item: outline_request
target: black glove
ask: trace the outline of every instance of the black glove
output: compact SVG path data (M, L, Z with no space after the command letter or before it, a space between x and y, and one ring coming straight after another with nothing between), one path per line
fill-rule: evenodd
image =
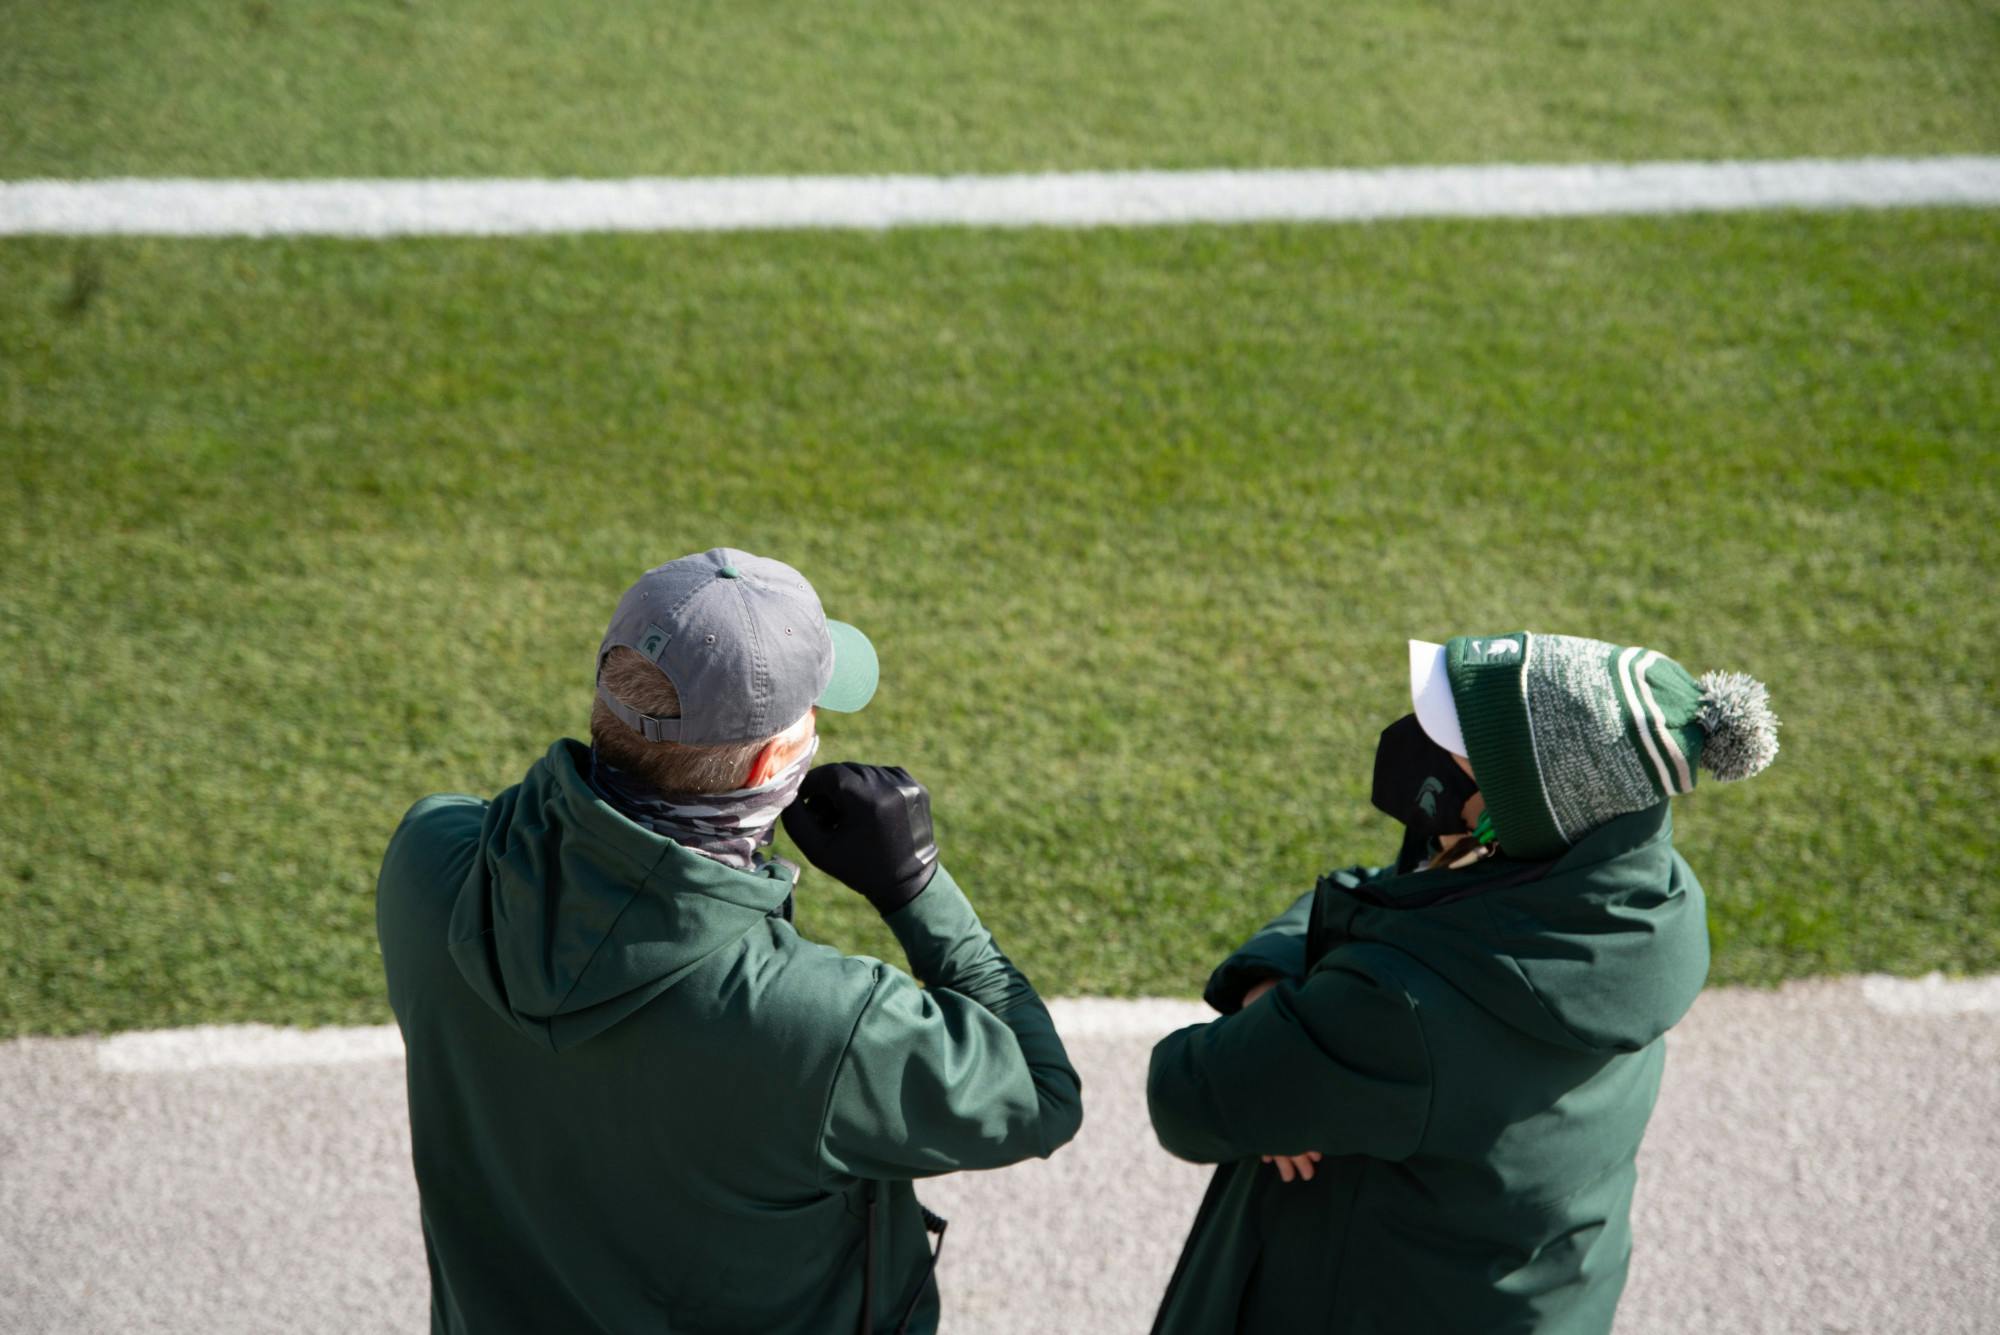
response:
M817 766L807 774L793 803L781 814L786 833L811 863L865 896L885 916L905 905L925 888L936 870L937 858L927 791L902 768L844 762Z

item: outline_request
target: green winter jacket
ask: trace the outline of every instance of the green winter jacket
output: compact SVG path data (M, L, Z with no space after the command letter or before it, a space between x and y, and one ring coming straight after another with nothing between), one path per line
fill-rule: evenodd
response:
M587 747L565 740L494 800L432 796L411 809L389 845L378 885L377 917L391 1003L406 1042L412 1151L431 1275L433 1332L689 1332L767 1335L858 1331L864 1300L864 1233L874 1196L873 1329L934 1331L939 1309L928 1236L910 1179L1046 1156L1073 1136L1081 1120L1080 1085L1038 995L1000 951L946 871L888 921L917 977L804 940L789 921L791 881L778 865L754 874L731 869L627 821L589 789Z
M1155 1046L1148 1080L1149 1107L1160 1142L1176 1156L1219 1164L1153 1327L1161 1335L1338 1332L1342 1335L1601 1335L1609 1330L1628 1266L1636 1152L1659 1089L1666 1031L1686 1012L1707 976L1708 944L1701 888L1672 843L1666 803L1603 825L1553 863L1494 859L1457 872L1383 869L1332 873L1216 970L1206 996L1227 1018L1177 1031ZM1286 1184L1258 1155L1324 1152L1313 1180ZM1275 974L1284 980L1247 1009L1240 1002L1252 982Z

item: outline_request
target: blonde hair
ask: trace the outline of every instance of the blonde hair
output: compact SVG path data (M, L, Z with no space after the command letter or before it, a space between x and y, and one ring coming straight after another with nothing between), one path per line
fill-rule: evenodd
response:
M744 785L754 758L772 738L712 745L690 745L665 741L649 741L614 715L601 698L594 698L590 722L591 740L602 759L666 794L705 794L731 791ZM676 687L656 665L634 650L622 646L611 649L603 664L601 681L605 690L629 706L653 717L680 717L680 703Z

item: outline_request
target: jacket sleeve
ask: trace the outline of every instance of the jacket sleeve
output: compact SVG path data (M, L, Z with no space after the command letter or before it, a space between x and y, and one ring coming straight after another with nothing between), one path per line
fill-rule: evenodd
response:
M833 1079L821 1132L820 1157L823 1168L865 1178L906 1179L968 1169L994 1168L1032 1157L1046 1157L1074 1136L1082 1119L1080 1083L1042 1000L998 947L955 882L941 866L921 894L886 919L923 986L893 967L881 966Z
M1245 992L1258 981L1270 977L1297 979L1304 977L1305 942L1316 891L1306 892L1284 912L1267 924L1213 970L1205 988L1203 999L1217 1011L1228 1016L1240 1009Z
M1209 978L1203 994L1205 1002L1225 1016L1240 1009L1245 992L1260 980L1271 977L1301 980L1306 974L1306 945L1312 912L1321 886L1332 882L1352 889L1394 871L1394 867L1355 866L1344 870L1326 873L1312 891L1308 891L1222 962Z
M422 957L449 916L456 893L478 853L480 835L488 804L483 798L439 793L420 800L408 811L389 841L378 876L376 891L376 925L392 1012L400 1017L408 1014L412 998L428 977L424 969L411 963Z
M1171 1033L1153 1049L1147 1088L1150 1116L1162 1147L1185 1160L1219 1163L1265 1154L1362 1154L1393 1160L1408 1157L1423 1141L1432 1091L1430 1056L1413 1002L1402 989L1354 965L1331 958L1303 981L1281 981L1257 1003L1231 1016Z

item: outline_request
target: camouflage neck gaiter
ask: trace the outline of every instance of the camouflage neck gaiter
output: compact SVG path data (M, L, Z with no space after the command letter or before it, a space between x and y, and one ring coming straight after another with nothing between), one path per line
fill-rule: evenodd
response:
M740 871L755 871L769 861L762 851L770 844L779 814L793 801L818 749L817 735L808 749L780 774L762 785L722 793L669 796L658 792L633 775L606 762L592 749L591 786L613 809L644 828Z

